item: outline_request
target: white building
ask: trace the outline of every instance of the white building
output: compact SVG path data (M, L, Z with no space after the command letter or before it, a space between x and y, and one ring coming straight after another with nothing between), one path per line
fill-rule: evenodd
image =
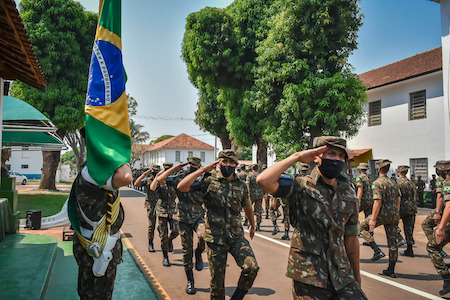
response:
M437 160L450 159L448 151L449 144L448 125L449 114L448 109L448 100L444 100L442 61L442 51L440 47L362 74L360 78L369 88L367 92L368 99L367 112L367 121L360 129L357 136L348 141L348 148L353 149L371 148L373 157L371 169L373 170L374 160L383 159L390 159L392 163L391 171L395 170L398 165L409 165L411 169L411 174L422 175L424 180L429 180L434 172L433 166Z
M138 169L141 168L148 168L156 164L161 165L165 162L170 162L177 164L184 162L187 162L187 158L192 156L200 158L202 165L206 165L214 161L214 147L190 136L185 134L182 134L162 141L148 147L134 164L134 168Z
M41 179L41 169L43 165L43 160L41 148L25 147L11 147L11 155L9 160L5 164L9 169L11 171L17 172L23 174L29 179Z

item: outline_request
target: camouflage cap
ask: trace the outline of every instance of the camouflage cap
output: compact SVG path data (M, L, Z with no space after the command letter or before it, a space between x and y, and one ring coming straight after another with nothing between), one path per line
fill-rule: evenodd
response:
M154 164L152 167L153 170L159 172L161 169L160 165Z
M442 171L450 171L450 160L445 160L447 161L442 161L440 165L440 168L438 168Z
M401 165L397 167L397 172L406 172L408 171L410 167L405 165Z
M169 168L173 167L173 163L169 162L164 162L163 165L164 168Z
M263 164L262 167L262 169L266 169L267 168L267 164Z
M376 162L376 169L379 169L383 167L391 164L393 162L387 159L381 159Z
M249 168L252 169L255 167L259 167L258 166L257 164L251 164Z
M357 168L358 169L362 170L361 169L365 170L369 169L369 165L366 163L360 163Z
M189 163L196 166L201 167L201 159L197 157L188 157L187 162L188 160L188 164Z
M300 164L298 168L299 171L308 171L309 169L309 164L305 163L300 163Z
M233 151L230 149L227 149L220 151L218 157L221 158L228 158L232 160L237 164L238 164L238 158L234 151ZM244 168L244 166L241 167Z
M444 160L438 160L440 161L436 161L436 163L434 167L435 168L440 169L440 166L446 161Z
M325 145L342 149L345 153L346 155L346 159L348 159L348 154L346 146L346 140L342 138L333 136L322 136L314 138L313 143L313 148L317 148Z

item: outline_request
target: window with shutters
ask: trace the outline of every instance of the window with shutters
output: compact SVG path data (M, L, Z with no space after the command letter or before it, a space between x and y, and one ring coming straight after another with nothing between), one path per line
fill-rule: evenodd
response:
M416 92L410 93L409 114L409 120L413 120L426 118L426 92L427 91L423 90L422 91L418 91Z
M367 125L372 126L381 125L381 100L377 100L379 101L370 102L369 105L369 124Z
M188 151L188 157L193 157L194 155L193 156L193 151Z
M180 151L175 151L175 161L177 162L181 162Z
M422 177L422 180L426 182L428 181L428 159L426 158L412 158L414 159L410 159L410 168L411 166L410 174L415 176L417 180L419 175L423 176Z
M206 154L204 151L201 151L200 154L201 162L205 162Z

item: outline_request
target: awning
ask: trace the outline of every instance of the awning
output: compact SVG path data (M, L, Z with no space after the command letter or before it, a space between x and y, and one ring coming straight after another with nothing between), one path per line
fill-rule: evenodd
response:
M357 150L347 150L349 158L347 159L351 160L355 158L365 154L372 150L373 149L361 149Z
M61 149L65 145L56 137L43 132L5 132L5 130L2 134L2 141L3 147L21 146L38 147L45 148L46 150L52 148Z

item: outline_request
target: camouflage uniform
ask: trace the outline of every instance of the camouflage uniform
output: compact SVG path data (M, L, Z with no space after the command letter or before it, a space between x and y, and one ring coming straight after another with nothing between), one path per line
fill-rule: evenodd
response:
M435 239L435 235L433 234L429 237L429 241L426 248L430 256L431 260L439 275L443 277L450 275L448 268L444 262L441 252L442 248L450 242L450 222L444 227L445 237L441 244L437 244ZM441 192L442 198L445 204L448 205L447 201L450 201L450 179L445 179L442 184Z
M413 237L413 233L416 215L417 211L416 190L413 184L410 180L405 177L401 177L397 179L397 183L400 189L401 194L401 198L399 215L403 222L405 236L407 245L412 245L414 242Z
M152 174L146 178L141 181L141 186L145 188L146 192L145 204L144 205L146 209L147 213L148 223L148 240L153 243L155 229L156 227L156 211L157 195L156 191L152 191L150 188L151 183L154 179L154 175Z
M284 224L285 231L288 231L290 225L289 220L289 216L288 212L289 208L287 204L286 206L287 200L272 196L272 203L274 203L270 205L270 217L272 222L276 222L279 216L277 212L280 206L282 207L285 221Z
M433 210L424 220L422 224L422 228L424 232L424 233L427 237L430 243L433 238L434 240L434 233L433 229L438 225L435 223L434 216L437 213ZM439 176L436 181L436 195L440 193L442 196L444 179L440 176ZM443 208L445 207L443 204ZM440 213L442 212L437 212Z
M396 262L398 258L398 249L397 245L398 231L397 233L399 218L399 211L397 205L397 200L400 195L399 187L396 183L386 176L381 176L372 183L373 195L373 200L381 199L382 201L380 210L376 222L376 227L383 225L385 229L389 248L389 261ZM369 222L372 216L371 214L361 223L360 228L361 235L367 243L375 242L369 231Z
M358 202L351 182L342 173L337 178L337 187L334 191L330 186L324 183L318 171L314 169L311 174L303 177L298 177L294 180L290 179L290 184L280 183L280 187L274 196L286 197L289 205L291 223L295 229L293 233L286 275L293 279L293 293L294 299L311 299L322 299L325 294L330 299L367 299L354 277L352 268L347 256L344 243L345 236L356 236L358 232Z
M179 222L179 226L181 238L183 255L183 263L185 270L193 270L193 233L197 232L198 236L198 240L196 252L202 253L205 249L204 233L205 229L205 221L204 219L205 211L203 207L203 200L201 192L192 190L188 192L181 192L176 189L179 201L178 204L178 214L177 218ZM176 187L182 179L188 175L187 171L167 179L167 185Z
M211 276L211 281L210 285L211 289L210 295L211 299L225 299L225 275L227 256L228 252L233 256L237 264L242 270L238 285L238 289L248 291L252 285L259 269L255 256L249 243L245 238L243 229L241 223L241 217L240 212L242 208L251 205L247 187L245 183L237 178L237 174L233 174L234 178L230 181L226 180L219 171L208 177L202 181L202 185L203 197L207 211L206 218L206 226L205 239L207 243L207 252Z
M364 211L364 214L366 218L370 215L372 214L373 202L371 186L372 185L372 181L367 174L366 174L361 173L359 177L356 178L356 186L357 188L362 187L362 194L359 211Z
M94 276L92 269L94 259L86 252L75 233L73 240L73 253L79 267L78 282L78 293L81 299L111 299L114 287L114 283L116 275L117 265L122 262L122 243L120 237L117 241L116 244L111 251L113 258L109 263L104 276L100 277ZM76 189L77 208L77 214L80 226L89 230L93 230L92 226L85 221L80 212L80 207L89 219L94 222L98 222L106 213L107 203L112 203L118 196L118 191L111 192L92 184L88 182L79 174L73 184ZM124 217L124 213L122 205L120 205L119 214L115 223L111 225L110 235L116 234L119 230L123 223Z
M245 181L246 182L248 187L249 187L250 198L252 202L254 205L254 213L256 217L256 223L259 225L262 221L262 214L263 210L262 206L262 202L264 195L264 191L256 182L256 177L260 174L252 169L251 170L248 174Z
M158 200L156 204L156 215L158 216L158 220L159 228L158 228L161 241L161 249L163 253L169 251L169 243L179 235L179 229L178 222L175 217L177 213L176 208L176 193L174 188L167 186L167 184L158 184L156 191L158 196ZM171 230L170 237L168 232L169 230L169 225Z

